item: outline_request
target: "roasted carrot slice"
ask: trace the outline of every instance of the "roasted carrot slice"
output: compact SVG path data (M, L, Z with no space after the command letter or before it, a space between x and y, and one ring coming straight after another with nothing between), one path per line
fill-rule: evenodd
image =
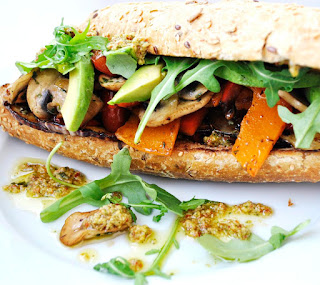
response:
M184 134L189 136L193 136L201 124L204 118L207 113L207 107L206 109L205 107L198 110L197 111L184 116L181 119L180 128L180 132Z
M146 127L142 135L139 143L137 144L134 143L134 138L139 124L139 120L136 116L132 115L125 125L121 127L117 130L115 134L117 138L135 149L154 154L164 156L169 156L173 149L176 140L180 125L180 119L175 120L168 124L162 126L156 127Z
M282 133L286 125L280 118L277 110L277 106L270 108L267 104L263 89L259 88L253 88L253 101L251 106L242 121L239 135L232 149L232 151L238 161L246 170L251 176L255 176L267 158L270 152ZM290 109L292 109L290 105L281 99L277 105L283 105Z

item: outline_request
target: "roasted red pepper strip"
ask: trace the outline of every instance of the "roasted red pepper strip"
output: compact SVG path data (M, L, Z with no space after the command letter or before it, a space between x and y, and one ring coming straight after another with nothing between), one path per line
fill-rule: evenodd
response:
M111 73L106 64L106 56L103 55L101 51L94 51L94 52L91 58L92 62L94 65L96 69L105 74L111 77L115 75Z
M243 87L243 86L237 84L232 82L227 82L224 87L222 92L222 96L221 101L223 104L229 105L229 103L233 102L238 94L239 94Z
M116 104L120 107L125 108L130 108L135 107L141 104L140 102L131 102L129 103L122 103Z
M189 136L193 136L201 124L203 120L207 113L207 108L204 107L190 114L186 115L181 118L180 128L180 132L184 134Z
M124 108L122 108L116 105L109 105L107 102L111 100L113 96L113 92L111 92L106 90L102 93L101 97L104 103L104 105L101 111L102 123L106 130L110 132L116 132L119 128L125 124L129 117L130 113L130 111Z

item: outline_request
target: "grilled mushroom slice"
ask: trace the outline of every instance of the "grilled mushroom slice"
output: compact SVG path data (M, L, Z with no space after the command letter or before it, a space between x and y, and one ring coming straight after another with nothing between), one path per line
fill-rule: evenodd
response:
M202 84L197 82L194 83L189 85L180 91L178 93L179 98L190 101L190 100L193 101L198 99L199 98L209 90Z
M27 101L30 108L34 115L40 119L48 119L52 116L48 111L47 107L48 103L52 101L52 95L50 89L58 79L62 77L60 73L53 69L47 69L36 73L32 78L29 83L27 91ZM61 89L61 92L64 92L66 97L66 91Z
M67 95L69 80L63 77L60 73L53 69L49 69L36 73L32 78L29 83L27 91L27 101L30 109L34 115L38 118L42 120L49 120L52 116L59 113ZM91 102L86 115L82 123L82 127L95 116L96 116L103 106L103 103L100 98L93 94Z
M27 89L28 84L31 79L33 75L36 70L23 75L21 75L13 84L12 83L8 89L9 90L4 97L5 101L12 103L16 100L16 97L23 92L25 92L26 87Z
M82 129L80 129L76 132L69 132L64 125L62 125L57 122L40 120L34 116L34 114L30 112L29 108L25 105L12 105L5 101L4 105L10 112L15 119L21 124L46 132L58 133L61 134L78 136L83 137L95 137L101 139L105 139L107 138L116 141L115 134L107 131L103 128L98 126L86 126Z
M77 212L73 214L67 218L63 227L60 233L60 240L64 245L68 246L72 246L84 240L87 240L101 235L113 233L123 231L129 228L132 224L132 218L127 208L121 205L117 204L108 204L96 210L88 212Z
M283 134L281 135L281 139L288 143L294 147L295 147L296 142L296 138L294 134L293 133L291 134L287 134L289 135ZM303 150L320 150L320 134L318 133L317 133L309 148Z
M150 117L149 122L148 120L147 126L151 127L155 127L167 124L171 122L176 119L188 114L192 113L200 109L206 105L210 100L214 94L212 92L208 91L198 99L193 101L179 100L178 94L173 95L167 100L163 100L159 103L157 107ZM134 111L138 115L141 120L145 112L142 106Z

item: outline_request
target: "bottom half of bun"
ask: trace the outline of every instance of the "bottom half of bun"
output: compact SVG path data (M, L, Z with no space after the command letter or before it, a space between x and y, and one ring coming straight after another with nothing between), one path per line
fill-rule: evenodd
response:
M166 177L199 180L219 181L230 182L315 182L320 181L320 151L305 151L293 149L281 149L273 150L258 173L256 177L251 177L241 166L232 154L231 148L217 148L187 141L180 141L178 140L173 151L171 156L166 157L142 152L129 147L130 152L132 159L131 170ZM93 137L83 137L44 132L19 123L1 103L0 106L0 125L5 132L28 143L49 151L58 143L63 140L64 143L58 152L67 157L83 161L103 167L110 167L113 157L122 148L127 146L124 143L106 138L102 139Z

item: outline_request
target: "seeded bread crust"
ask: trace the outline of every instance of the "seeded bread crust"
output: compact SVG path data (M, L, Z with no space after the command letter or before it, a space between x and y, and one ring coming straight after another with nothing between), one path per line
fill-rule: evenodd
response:
M320 151L302 151L290 149L276 150L271 153L256 177L250 177L236 160L229 148L215 148L195 143L183 141L177 141L171 157L166 157L153 155L129 148L132 159L132 170L165 177L176 178L232 182L304 182L302 181L315 182L320 181ZM102 139L90 137L82 137L52 133L47 133L18 123L4 106L1 98L7 91L7 87L1 87L0 92L0 125L5 132L26 142L49 151L51 151L56 144L63 140L64 142L58 153L70 158L80 160L96 165L104 167L110 167L114 154L127 145L119 141L117 142L107 139Z
M146 39L150 45L148 49L148 53L181 57L191 57L237 61L242 60L271 62L286 62L292 65L305 66L320 69L320 37L320 9L305 7L292 4L277 4L256 2L252 0L226 0L212 4L206 4L199 1L177 2L158 2L118 4L93 12L89 18L91 24L90 28L91 34L109 37L120 35L134 34L137 38ZM78 28L85 30L88 20Z

